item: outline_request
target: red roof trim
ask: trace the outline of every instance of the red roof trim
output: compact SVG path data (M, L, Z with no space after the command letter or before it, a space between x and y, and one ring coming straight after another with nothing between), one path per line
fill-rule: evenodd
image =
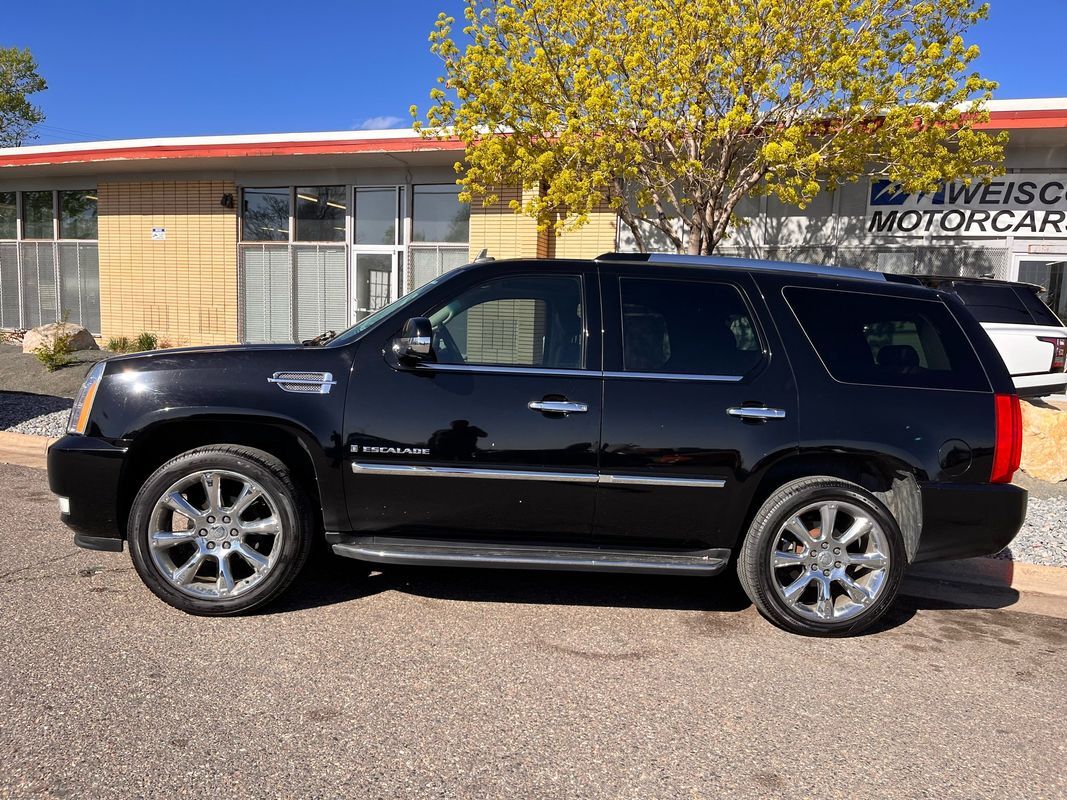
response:
M385 153L435 151L457 151L465 149L463 143L457 140L437 140L417 138L391 138L387 139L371 139L297 142L170 145L161 145L119 148L101 148L55 152L17 154L0 157L0 167L101 162L119 160L141 160L197 158L258 157L264 156L369 153Z
M221 144L150 145L119 148L90 148L57 152L21 153L0 157L0 168L5 167L103 162L121 160L143 160L197 158L261 157L288 155L324 155L370 153L390 153L464 150L464 144L457 140L437 140L414 137L397 138L338 140L327 141L235 143ZM1067 128L1067 109L1018 111L992 111L988 122L979 124L977 128L998 130L1047 129Z

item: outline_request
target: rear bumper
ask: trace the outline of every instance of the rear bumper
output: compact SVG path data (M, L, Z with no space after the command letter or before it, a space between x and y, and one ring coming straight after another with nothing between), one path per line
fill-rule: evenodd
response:
M993 554L1007 546L1021 528L1025 517L1028 496L1026 490L1013 485L981 484L976 485L932 483L921 485L922 503L922 530L914 562L963 558Z
M1013 376L1013 381L1017 392L1020 397L1038 397L1059 394L1063 394L1067 388L1067 373L1044 373L1032 375Z
M114 446L102 440L84 436L67 435L53 443L48 449L47 458L49 485L52 492L67 500L67 510L61 510L60 520L75 532L75 543L80 546L98 550L122 550L123 533L118 516L118 503L120 476L126 449Z

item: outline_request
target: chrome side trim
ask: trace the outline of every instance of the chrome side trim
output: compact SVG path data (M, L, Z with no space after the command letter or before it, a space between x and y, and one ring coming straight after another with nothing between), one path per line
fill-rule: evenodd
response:
M744 376L730 375L715 375L671 373L626 372L618 371L609 371L601 374L604 378L648 379L678 381L683 380L721 382L740 382Z
M617 474L605 474L600 476L599 483L611 485L637 485L712 488L724 488L727 483L724 479L677 478L654 476L622 475Z
M351 463L352 472L357 474L394 475L512 480L525 480L555 482L591 483L611 485L632 485L713 488L725 488L725 479L707 478L677 478L658 476L607 474L599 475L575 472L549 472L457 467L445 467L359 462Z
M594 473L568 473L453 467L435 467L419 465L406 465L352 462L352 471L357 474L362 473L384 475L408 475L440 477L478 478L487 479L548 481L561 482L596 483L598 479Z
M528 402L528 408L532 410L550 413L557 413L565 415L571 413L584 413L588 412L588 404L583 402L563 401L552 401L548 400L540 401L535 401Z

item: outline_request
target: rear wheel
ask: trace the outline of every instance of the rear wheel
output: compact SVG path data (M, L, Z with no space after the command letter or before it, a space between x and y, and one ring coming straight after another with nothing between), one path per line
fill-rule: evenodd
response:
M128 536L133 563L144 583L164 601L186 612L203 615L229 615L248 611L270 602L286 589L306 562L312 541L312 523L304 497L294 484L286 467L274 457L256 449L233 446L213 446L190 451L170 460L153 473L138 492L131 509Z
M879 500L860 486L834 477L813 477L794 481L780 488L763 504L749 528L738 561L738 574L747 595L766 618L785 630L808 635L839 636L854 634L872 625L887 611L898 593L906 563L903 539L894 517Z

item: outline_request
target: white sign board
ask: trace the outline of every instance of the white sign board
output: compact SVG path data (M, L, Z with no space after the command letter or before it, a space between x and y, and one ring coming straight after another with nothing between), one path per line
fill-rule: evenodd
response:
M869 234L890 236L991 237L1067 238L1067 175L1015 173L1002 176L986 184L979 182L969 185L955 182L943 184L934 192L918 193L898 192L898 186L887 180L871 180L866 212L866 229Z
M166 227L152 227L151 232L151 240L156 241L161 241L166 240Z

